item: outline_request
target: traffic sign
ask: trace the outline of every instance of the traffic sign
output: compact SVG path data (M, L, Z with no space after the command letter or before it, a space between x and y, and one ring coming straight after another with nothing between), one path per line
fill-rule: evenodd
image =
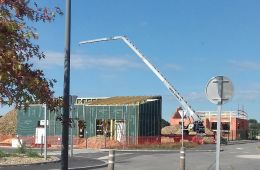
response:
M223 104L227 102L232 98L233 94L233 87L232 83L229 78L222 76L217 76L212 78L211 78L207 84L205 92L208 99L211 102L218 105Z

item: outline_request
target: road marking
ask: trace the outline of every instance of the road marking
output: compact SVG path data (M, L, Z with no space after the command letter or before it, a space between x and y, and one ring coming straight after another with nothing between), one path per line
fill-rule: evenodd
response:
M97 158L97 159L102 160L106 160L110 157L108 156L105 156L101 157ZM119 156L133 154L131 153L125 153L121 154L115 154L115 157Z
M243 150L243 148L235 148L238 150Z
M236 157L240 158L253 159L260 159L260 155L237 155Z

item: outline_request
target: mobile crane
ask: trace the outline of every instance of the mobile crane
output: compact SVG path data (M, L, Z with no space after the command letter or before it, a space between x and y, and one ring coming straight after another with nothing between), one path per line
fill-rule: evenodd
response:
M137 55L153 72L163 83L167 88L176 98L180 103L185 112L188 112L190 117L193 119L193 122L189 122L191 123L186 127L190 128L187 130L191 131L191 130L198 133L205 133L205 128L201 119L195 112L192 108L188 103L173 86L169 82L160 72L154 65L152 65L140 51L126 36L113 36L115 37L103 38L98 39L83 41L82 40L79 44L93 43L105 41L118 40L123 40L124 43L137 54Z

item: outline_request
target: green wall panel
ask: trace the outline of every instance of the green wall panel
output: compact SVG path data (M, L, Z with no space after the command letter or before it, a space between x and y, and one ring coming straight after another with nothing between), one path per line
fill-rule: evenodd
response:
M107 119L120 120L124 120L126 125L126 135L128 139L136 142L136 137L141 136L160 136L161 105L161 99L159 96L158 100L153 100L142 104L126 105L75 105L75 107L72 111L73 118L78 120L82 120L86 122L86 129L88 138L96 135L96 120L98 119L109 120ZM44 110L42 105L32 105L26 110L19 110L17 117L17 134L24 136L30 136L35 135L35 129L37 126L37 122L44 119ZM47 131L49 136L60 136L62 132L62 127L60 121L56 121L56 117L59 115L62 115L62 109L53 112L47 111L47 119L49 119L49 125ZM75 120L75 126L73 129L73 134L78 136L78 124Z

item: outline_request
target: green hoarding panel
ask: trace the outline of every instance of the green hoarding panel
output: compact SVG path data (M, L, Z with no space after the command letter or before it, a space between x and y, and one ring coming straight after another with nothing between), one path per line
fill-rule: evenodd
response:
M35 105L30 107L25 110L21 109L22 110L18 110L17 119L17 135L26 136L31 136L35 135L35 130L38 125L39 121L44 119L44 107L43 109L42 105Z
M75 108L71 110L74 121L73 134L75 136L79 136L78 120L82 120L85 121L86 127L84 135L91 137L96 135L96 120L102 120L125 121L125 132L127 140L131 140L131 143L136 143L138 136L160 136L161 105L161 98L159 98L142 103L131 104L127 105L75 105ZM35 129L37 126L39 121L44 119L44 108L40 105L31 105L26 111L22 110L18 110L17 121L17 134L24 136L31 136L35 135ZM56 120L57 116L62 116L62 108L54 112L47 111L47 119L49 119L49 125L47 131L49 136L61 136L62 130L61 122L58 120Z

